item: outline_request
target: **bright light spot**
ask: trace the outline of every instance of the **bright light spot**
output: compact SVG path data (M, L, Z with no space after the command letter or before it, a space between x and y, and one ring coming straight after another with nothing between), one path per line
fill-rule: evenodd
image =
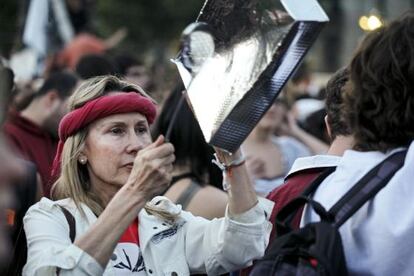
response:
M366 16L361 16L359 20L359 24L360 28L366 31L368 30L368 17Z
M375 30L381 27L382 27L383 24L381 20L378 16L372 15L368 18L368 27L370 31Z
M375 15L371 15L367 16L361 16L359 20L359 27L365 31L373 31L383 26L383 22L382 20L379 16Z

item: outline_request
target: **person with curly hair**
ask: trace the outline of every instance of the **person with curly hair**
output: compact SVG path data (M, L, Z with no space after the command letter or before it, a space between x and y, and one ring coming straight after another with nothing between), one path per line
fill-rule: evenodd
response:
M363 206L339 228L341 234L348 270L351 275L411 275L414 270L414 254L412 250L414 243L412 236L414 228L414 213L411 208L414 189L412 182L414 178L414 113L414 11L412 10L400 18L367 35L354 55L350 65L350 80L345 90L343 108L343 115L354 137L354 145L352 150L346 150L338 164L335 172L324 180L312 197L327 209L333 206L361 177L386 158L396 152L407 149L404 166L391 178L386 186L376 196ZM305 207L301 225L319 220L318 215L310 208Z

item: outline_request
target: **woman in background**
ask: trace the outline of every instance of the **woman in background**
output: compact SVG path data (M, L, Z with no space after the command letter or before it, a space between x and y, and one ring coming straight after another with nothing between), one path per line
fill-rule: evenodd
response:
M293 117L288 112L287 105L281 100L277 99L263 117L244 142L242 146L242 150L246 157L247 166L254 183L256 192L261 196L265 196L275 188L282 184L293 163L298 158L324 152L329 148L325 144L298 127ZM275 133L284 133L285 135L276 136Z

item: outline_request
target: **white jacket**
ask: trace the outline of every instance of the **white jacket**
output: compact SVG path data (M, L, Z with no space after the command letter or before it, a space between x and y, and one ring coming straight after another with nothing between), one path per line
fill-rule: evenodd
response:
M233 216L227 212L225 218L215 219L210 221L181 210L181 205L176 205L164 197L155 197L153 201L162 201L158 205L173 213L180 214L175 224L177 231L171 235L156 235L166 231L171 232L172 226L158 218L150 215L143 209L138 213L140 246L145 263L146 275L190 275L190 273L207 273L211 275L216 275L248 266L252 260L262 257L267 246L272 224L267 220L273 208L273 203L265 199L259 199L259 204L243 214ZM81 205L87 217L83 218L71 199L55 201L44 198L39 202L31 207L24 218L24 226L28 243L28 259L23 271L23 275L56 275L56 268L61 267L60 275L115 275L113 268L114 264L111 259L106 268L102 268L97 261L70 241L68 224L63 213L57 205L61 205L70 211L76 220L76 237L82 236L97 218L86 205Z

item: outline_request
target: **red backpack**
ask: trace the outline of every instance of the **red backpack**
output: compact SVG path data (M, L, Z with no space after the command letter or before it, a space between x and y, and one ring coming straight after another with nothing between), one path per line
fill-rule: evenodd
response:
M267 199L272 200L275 204L273 208L270 220L274 225L277 213L292 200L296 198L322 173L326 170L333 167L320 167L318 168L313 168L300 171L296 173L290 175L286 178L285 183L271 192L267 197ZM297 212L297 213L292 221L291 227L294 229L298 229L300 224L303 208ZM254 265L240 271L239 276L247 276L250 272L254 266ZM275 232L275 227L273 227L270 237L270 241L274 240Z

